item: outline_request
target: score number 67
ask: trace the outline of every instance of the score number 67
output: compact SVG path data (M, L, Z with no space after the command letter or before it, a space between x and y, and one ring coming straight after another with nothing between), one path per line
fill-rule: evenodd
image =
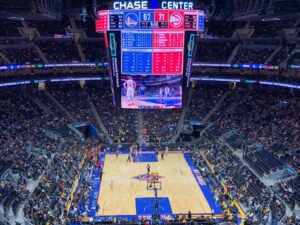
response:
M151 21L151 14L149 13L144 13L143 16L143 21Z

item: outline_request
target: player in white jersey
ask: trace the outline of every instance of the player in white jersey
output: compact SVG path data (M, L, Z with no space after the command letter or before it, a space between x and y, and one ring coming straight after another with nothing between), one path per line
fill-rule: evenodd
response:
M170 95L170 90L169 85L166 85L164 89L164 100L167 101L167 99Z
M159 95L162 100L164 92L163 90L163 87L160 87L159 91Z
M166 146L165 150L166 156L168 154L169 148L170 147Z
M133 101L135 91L136 87L136 83L132 78L130 75L128 78L129 79L124 82L124 87L126 90L126 95L128 99L128 101Z

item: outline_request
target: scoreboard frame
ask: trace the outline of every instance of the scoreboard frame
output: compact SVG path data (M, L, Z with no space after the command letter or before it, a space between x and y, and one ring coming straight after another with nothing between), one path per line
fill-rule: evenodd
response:
M178 75L183 73L183 69L182 66L184 58L184 31L165 31L151 31L147 30L139 31L134 30L134 31L123 30L121 33L121 70L122 74L127 74L136 75L140 74L157 76L158 75ZM140 57L140 61L135 64L138 68L135 70L131 71L124 69L124 55L128 55L126 58L136 61L139 60L132 57ZM137 43L138 46L134 46L134 43L130 43L130 47L125 45L132 40L132 37L129 37L130 41L125 41L126 34L133 34L130 36L143 36L143 34L150 36L150 41L148 36L145 40L139 40L142 42L141 44ZM139 69L139 65L145 66L144 72ZM169 63L173 61L178 63L181 65L176 65ZM165 43L169 43L170 46L165 46ZM151 63L149 70L148 68L148 63ZM132 52L131 57L129 55L131 54L128 52ZM162 60L163 57L166 60ZM136 43L138 40L135 40ZM126 42L124 45L124 41ZM129 65L125 66L128 67Z
M155 9L156 10L148 9L142 10L104 10L98 11L99 18L96 22L96 32L104 32L110 30L122 30L127 29L131 30L135 29L140 30L140 29L144 30L163 29L193 31L201 32L204 31L204 11L198 10L177 10ZM116 15L115 21L119 16L119 21L116 21L114 27L112 27L113 15ZM137 21L136 21L128 16L129 14L134 16ZM126 18L129 18L129 21L126 21ZM190 17L194 17L194 19ZM190 25L187 24L190 23Z
M190 81L192 62L195 51L197 32L204 31L204 12L199 10L180 10L158 9L144 9L140 10L103 10L98 12L99 18L96 22L96 31L104 33L108 59L110 67L110 74L114 105L122 108L123 80L123 76L151 76L155 77L164 76L182 76L181 107L186 105L190 85ZM128 65L124 64L124 58ZM144 109L149 107L145 105Z

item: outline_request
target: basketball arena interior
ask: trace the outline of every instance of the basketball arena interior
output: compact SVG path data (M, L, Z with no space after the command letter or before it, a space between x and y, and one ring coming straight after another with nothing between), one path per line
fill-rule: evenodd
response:
M300 225L300 0L0 0L0 225L72 225L105 224L152 225L163 224L186 225Z

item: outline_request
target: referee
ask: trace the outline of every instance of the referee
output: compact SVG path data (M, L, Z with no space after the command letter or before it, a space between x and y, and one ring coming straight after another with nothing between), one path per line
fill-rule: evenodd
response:
M147 171L148 176L150 173L150 165L148 163L146 167Z

